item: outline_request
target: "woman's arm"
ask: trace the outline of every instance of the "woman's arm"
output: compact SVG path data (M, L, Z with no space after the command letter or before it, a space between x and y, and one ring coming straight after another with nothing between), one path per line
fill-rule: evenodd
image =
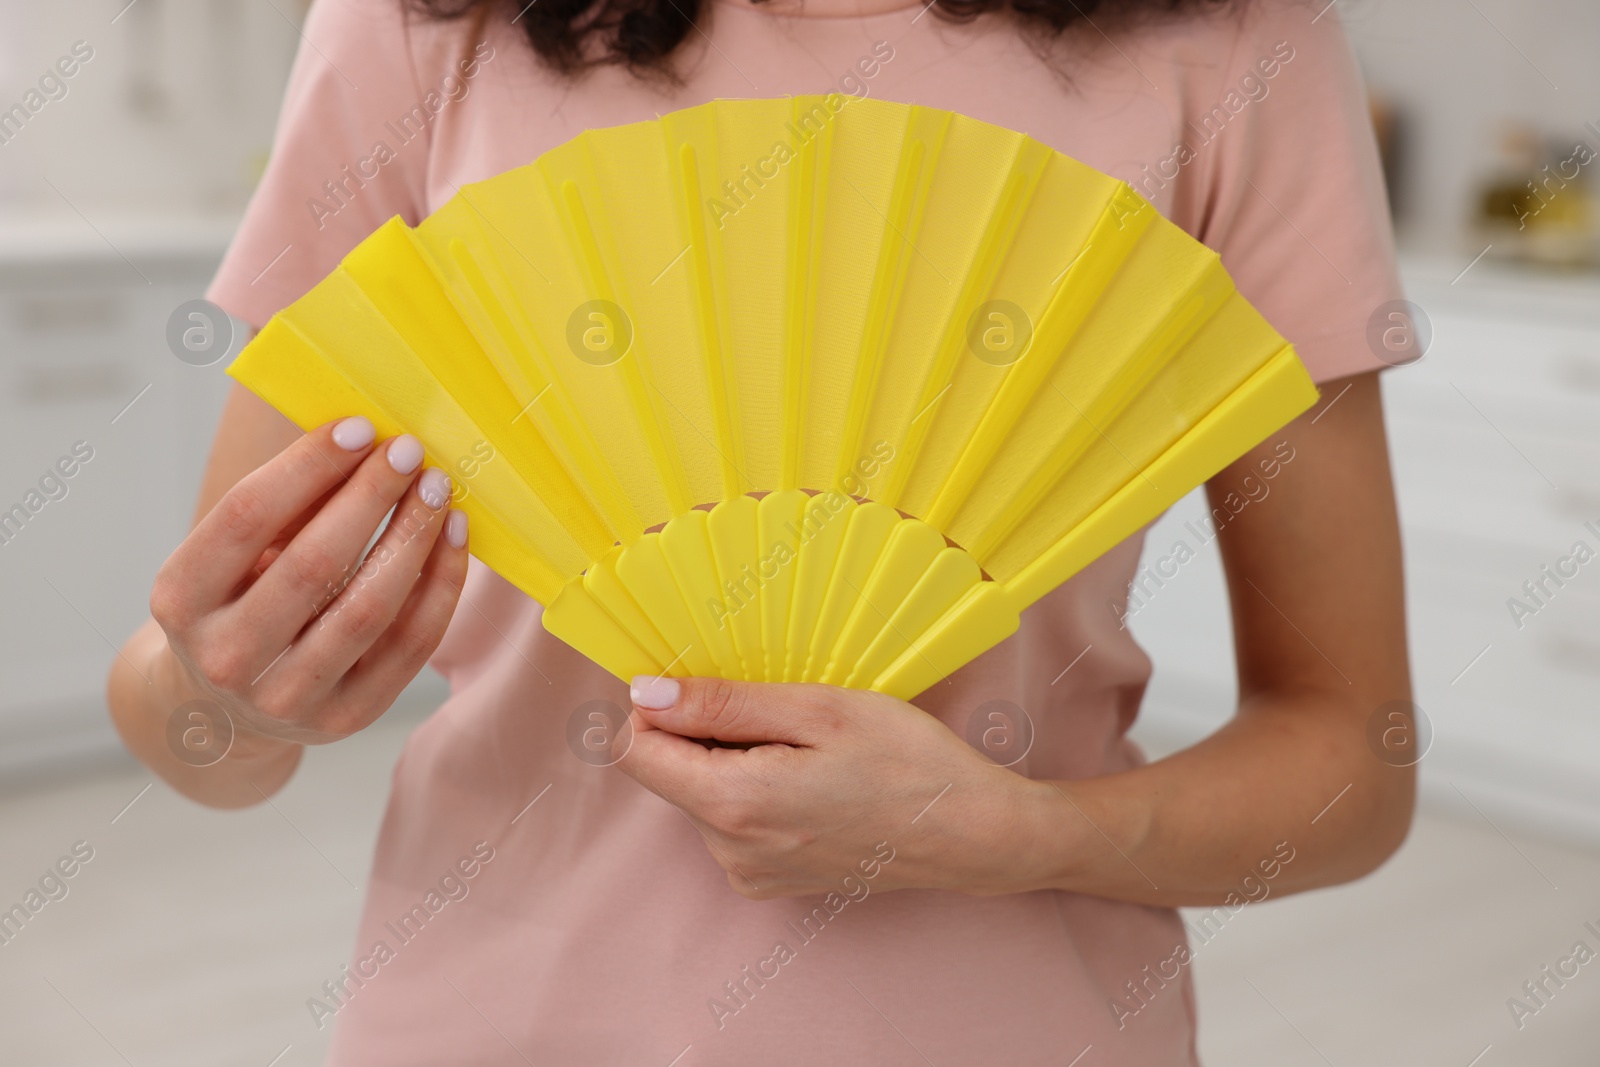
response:
M1326 385L1320 405L1213 479L1207 489L1216 508L1230 492L1244 496L1243 480L1284 441L1295 451L1265 499L1244 508L1218 535L1232 606L1240 695L1239 712L1225 728L1191 748L1137 770L1058 785L1078 822L1092 821L1110 841L1067 831L1055 851L1060 865L1049 880L1063 888L1157 904L1214 904L1238 889L1241 878L1273 860L1276 844L1285 841L1295 857L1272 880L1273 893L1314 888L1353 879L1373 870L1399 846L1408 831L1413 808L1414 769L1392 767L1368 747L1367 722L1382 704L1411 698L1405 631L1400 544L1377 373Z
M1214 479L1210 491L1219 501L1283 441L1295 450L1267 498L1244 509L1219 537L1231 589L1241 688L1239 713L1224 729L1187 751L1134 770L1076 781L1031 781L984 760L940 723L892 697L823 687L642 679L634 691L637 737L619 766L692 816L735 889L751 898L826 892L885 841L896 858L877 873L876 888L937 887L984 894L1054 888L1158 905L1224 903L1249 874L1281 893L1348 881L1377 867L1404 839L1412 811L1413 771L1389 767L1366 746L1366 723L1379 704L1409 697L1398 534L1376 374L1328 385L1325 402ZM750 749L704 747L690 738L766 743Z

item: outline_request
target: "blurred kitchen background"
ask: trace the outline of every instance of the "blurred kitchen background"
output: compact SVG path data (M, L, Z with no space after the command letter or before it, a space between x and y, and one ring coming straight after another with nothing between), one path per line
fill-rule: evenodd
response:
M439 682L426 677L384 722L353 741L311 752L298 779L269 807L223 815L183 803L122 755L105 716L101 686L113 650L141 619L153 571L182 535L223 392L225 358L202 368L174 360L164 338L173 309L202 293L263 164L305 4L293 0L0 0L0 108L14 104L65 56L77 69L22 128L0 126L0 507L9 507L82 441L93 455L0 554L0 904L10 905L76 839L97 850L67 897L0 953L0 1063L315 1064L327 1045L303 1005L346 957L391 765L408 728L438 699ZM1600 36L1600 7L1591 0L1335 0L1370 82L1414 307L1401 325L1428 342L1423 360L1386 376L1386 391L1405 531L1417 700L1429 724L1421 819L1403 852L1374 878L1251 910L1197 957L1203 1058L1212 1065L1592 1066L1600 1061L1600 972L1574 979L1519 1029L1506 1001L1572 946L1600 916L1600 559L1550 580L1579 542L1600 552ZM1232 704L1231 651L1214 545L1149 596L1130 621L1158 664L1137 736L1156 754L1184 746L1224 721ZM1188 540L1205 507L1191 496L1149 533L1147 562Z

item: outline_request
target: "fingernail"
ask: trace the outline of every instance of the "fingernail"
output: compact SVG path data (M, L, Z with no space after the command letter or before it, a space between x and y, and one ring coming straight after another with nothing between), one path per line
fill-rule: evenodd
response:
M393 439L388 447L386 455L391 466L398 474L407 475L415 471L424 459L424 450L420 441L412 435L404 434Z
M449 501L451 490L451 479L439 468L427 468L418 481L418 492L420 497L429 508L437 510L443 507Z
M449 544L456 549L461 549L466 545L468 526L468 516L462 511L453 509L448 515L445 526L445 536Z
M369 446L375 438L375 428L370 420L362 416L355 416L343 420L336 424L331 433L334 443L343 450L350 452L357 452Z
M630 690L631 701L638 707L654 710L664 710L673 706L679 697L681 687L679 681L673 678L641 675L634 678Z

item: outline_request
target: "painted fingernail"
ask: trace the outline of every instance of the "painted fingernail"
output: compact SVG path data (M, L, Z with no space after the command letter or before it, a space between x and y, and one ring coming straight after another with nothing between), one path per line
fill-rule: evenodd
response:
M437 510L445 506L451 495L451 479L439 468L427 468L418 481L418 492L420 497L429 508Z
M407 475L415 471L424 459L424 450L420 441L412 435L404 434L393 439L388 447L386 455L391 466L398 474Z
M370 420L362 416L355 416L343 420L336 424L331 433L334 443L343 450L350 452L357 452L369 446L375 438L375 428Z
M634 677L630 690L631 701L638 707L654 710L664 710L673 706L679 697L681 686L676 679L664 677L642 675Z
M448 515L445 525L445 536L449 544L456 549L464 548L467 540L468 520L466 513L453 509Z

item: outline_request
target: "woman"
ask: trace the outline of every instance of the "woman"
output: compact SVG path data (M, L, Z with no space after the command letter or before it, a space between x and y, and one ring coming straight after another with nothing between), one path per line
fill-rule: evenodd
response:
M305 1005L315 1026L335 1025L333 1063L354 1064L1194 1064L1190 952L1247 902L1358 878L1396 849L1410 824L1413 776L1374 757L1364 737L1375 708L1409 696L1397 530L1368 319L1399 292L1378 169L1357 74L1334 12L1281 0L1234 4L1033 0L912 3L905 0L742 0L458 5L458 18L403 11L399 0L320 0L307 25L271 163L210 296L257 327L311 286L388 216L418 221L468 183L522 164L586 128L634 121L713 98L835 91L938 106L1019 130L1136 185L1161 211L1220 252L1242 291L1297 347L1325 393L1317 407L1212 480L1234 617L1241 699L1235 719L1200 745L1150 765L1126 739L1151 667L1121 621L1143 540L1135 535L1030 610L1018 634L912 704L828 687L638 679L630 735L614 767L571 738L616 724L604 702L628 708L626 688L542 630L537 606L469 557L465 517L449 508L450 484L408 436L380 443L360 417L301 434L249 393L234 390L218 433L194 528L157 577L149 621L112 671L113 712L129 747L178 790L219 808L255 804L289 780L305 745L335 741L370 724L431 656L453 695L411 738L397 769L351 964ZM195 769L165 743L171 710L197 698L225 708L238 734L225 760ZM995 706L1024 709L1035 735L1024 759L1002 769L964 739ZM370 537L392 505L420 522L388 530L361 566ZM1270 469L1272 496L1239 511L1233 502ZM1176 905L1216 908L1187 932Z

